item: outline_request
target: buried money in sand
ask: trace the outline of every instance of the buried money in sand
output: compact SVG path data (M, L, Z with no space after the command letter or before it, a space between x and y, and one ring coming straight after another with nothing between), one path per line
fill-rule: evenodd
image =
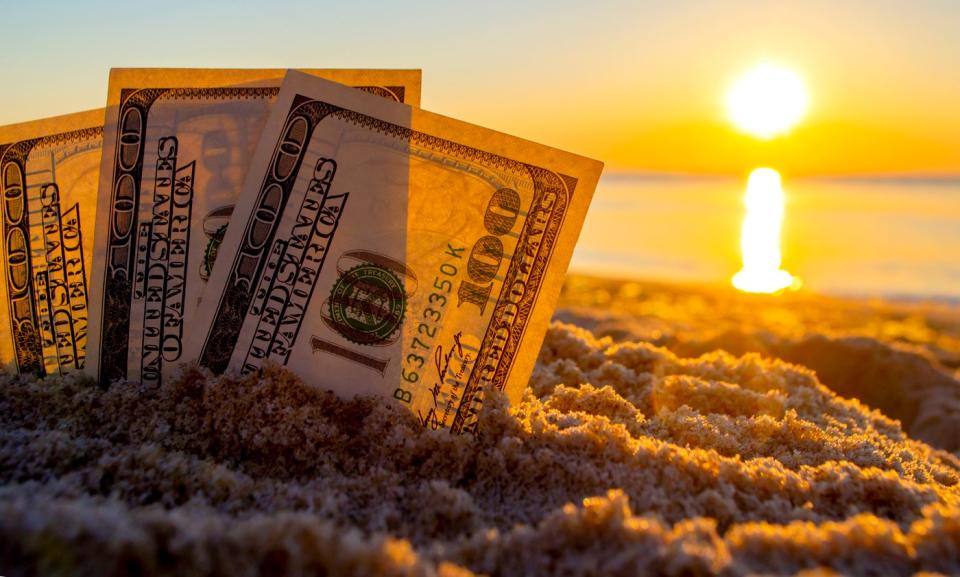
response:
M9 52L0 131L0 576L335 575L504 576L579 575L960 575L960 139L956 8L936 2L755 5L751 3L433 5L395 6L376 0L338 6L297 2L134 6L106 4L2 7Z

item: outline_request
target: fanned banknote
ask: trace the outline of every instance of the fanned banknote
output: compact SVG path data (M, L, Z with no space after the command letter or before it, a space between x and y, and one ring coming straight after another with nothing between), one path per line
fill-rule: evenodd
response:
M346 395L375 394L393 398L409 407L425 426L460 433L474 431L485 390L497 387L516 400L526 385L556 301L566 269L602 167L598 162L358 92L292 70L287 76L261 138L209 283L186 350L199 352L199 363L215 371L256 372L268 362L287 366L308 382Z
M111 71L98 202L87 371L103 384L122 378L155 385L178 371L183 355L183 338L190 330L202 290L211 270L251 157L285 70L120 69ZM419 104L420 72L416 70L308 70L312 74L354 86L392 101Z
M0 127L0 173L2 228L1 235L3 270L0 294L0 361L10 369L23 373L62 374L84 367L88 327L88 302L97 187L101 155L104 113L103 109Z

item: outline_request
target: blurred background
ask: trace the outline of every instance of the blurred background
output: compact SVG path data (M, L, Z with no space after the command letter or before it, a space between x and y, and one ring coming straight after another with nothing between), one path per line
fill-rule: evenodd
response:
M6 75L0 125L103 106L110 66L243 67L395 67L424 69L424 108L602 160L607 164L571 266L572 271L631 278L728 284L738 271L746 271L738 288L765 292L798 288L837 294L953 299L960 295L960 26L960 2L866 0L826 1L540 2L282 2L3 2L0 64Z

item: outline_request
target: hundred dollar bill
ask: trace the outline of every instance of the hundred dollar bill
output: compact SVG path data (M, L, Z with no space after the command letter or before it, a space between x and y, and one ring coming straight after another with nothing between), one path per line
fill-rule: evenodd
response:
M345 395L372 394L390 397L408 406L426 427L473 433L484 393L495 387L516 401L526 384L556 302L566 269L602 167L601 163L469 124L383 100L292 71L287 76L260 141L211 278L187 349L199 352L199 364L217 372L255 373L268 362L287 366L308 382Z
M0 361L9 369L23 373L62 374L84 367L88 332L88 286L90 274L98 176L102 144L103 109L0 127L0 185L2 189L0 241L3 271L0 288Z
M183 356L183 338L191 329L203 287L210 274L252 154L285 70L120 69L111 71L97 212L88 357L88 372L104 384L120 378L156 385L178 372ZM311 70L307 72L354 86L388 100L418 104L420 87L419 70Z

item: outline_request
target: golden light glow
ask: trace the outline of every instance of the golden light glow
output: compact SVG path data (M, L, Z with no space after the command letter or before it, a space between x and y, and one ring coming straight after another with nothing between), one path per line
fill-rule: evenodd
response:
M746 292L765 293L778 292L799 282L789 273L781 269L780 235L784 212L784 194L779 173L769 168L757 168L749 176L745 198L746 212L741 231L741 249L743 268L732 279L733 285L738 289Z
M746 72L735 81L728 91L726 97L727 114L732 123L741 131L762 139L769 139L787 132L795 126L805 115L809 100L805 84L798 74L784 67L767 63L756 66Z

